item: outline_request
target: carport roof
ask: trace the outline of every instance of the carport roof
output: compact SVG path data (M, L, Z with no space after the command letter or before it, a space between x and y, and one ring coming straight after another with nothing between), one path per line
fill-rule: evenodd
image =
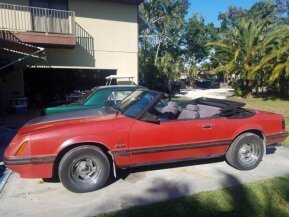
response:
M2 30L0 30L0 49L3 50L14 53L17 53L23 55L23 57L5 65L1 66L0 67L0 71L5 68L9 66L17 63L29 57L44 59L45 59L45 55L44 48L38 47L28 44L20 42L13 34L8 31Z

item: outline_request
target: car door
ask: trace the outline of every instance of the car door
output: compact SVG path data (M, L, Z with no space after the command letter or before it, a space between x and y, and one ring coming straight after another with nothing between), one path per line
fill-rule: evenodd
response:
M138 119L132 126L130 138L130 145L131 163L134 165L144 165L149 164L171 162L185 160L219 156L224 154L228 147L226 141L220 141L218 127L216 118L207 119L179 120L162 121L159 124L146 122Z

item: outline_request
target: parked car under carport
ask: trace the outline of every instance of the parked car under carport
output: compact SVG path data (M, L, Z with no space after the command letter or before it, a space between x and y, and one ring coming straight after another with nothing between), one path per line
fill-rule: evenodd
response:
M64 112L74 111L81 110L98 108L107 107L111 107L116 105L138 88L143 88L143 87L135 85L114 85L112 86L106 86L96 87L92 89L83 97L75 102L71 103L71 104L45 108L42 113L44 115L59 113Z

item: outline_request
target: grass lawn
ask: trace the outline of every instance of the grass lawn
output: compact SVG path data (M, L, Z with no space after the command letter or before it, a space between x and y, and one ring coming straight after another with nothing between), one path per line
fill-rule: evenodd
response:
M246 103L246 108L256 109L266 111L278 113L283 115L285 119L286 123L286 129L289 130L289 101L286 101L278 99L270 99L258 98L254 98L244 99L240 97L230 97L229 100L233 100L242 102ZM283 141L283 145L289 147L289 138L287 138L287 139L284 143Z
M216 191L199 193L195 195L187 197L151 205L132 208L112 213L98 215L98 217L141 217L145 216L154 217L232 217L284 217L289 217L289 176L283 177L260 181L250 184L218 190Z

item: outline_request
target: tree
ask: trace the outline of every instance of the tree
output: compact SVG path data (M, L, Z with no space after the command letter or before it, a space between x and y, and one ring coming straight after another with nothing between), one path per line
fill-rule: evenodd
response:
M264 49L263 43L264 39L264 26L256 23L253 19L248 20L242 19L237 25L236 23L236 28L221 35L219 39L215 42L208 43L208 46L215 50L214 57L214 61L219 60L220 63L218 67L215 68L215 72L223 71L230 74L240 75L239 76L246 81L244 88L242 91L243 95L246 96L252 93L253 84L253 80L255 75L258 71L256 69Z
M221 30L227 30L235 28L237 23L243 18L243 19L248 18L248 11L243 9L239 7L229 7L228 11L223 13L220 13L218 16L218 18L221 22Z
M267 48L266 55L264 55L256 69L257 70L261 68L264 70L269 69L270 73L268 77L268 85L275 85L279 91L281 97L285 97L288 92L289 62L289 25L283 25L279 26L270 32L265 38L264 42Z
M278 12L278 15L283 18L288 18L289 14L289 0L275 0L276 7Z
M209 53L209 51L206 45L209 41L215 40L217 31L213 24L210 24L206 25L203 17L196 14L193 14L191 18L188 21L186 25L185 42L186 40L186 55L189 60L192 61L200 62L204 60L208 57Z
M219 14L218 18L221 22L221 29L223 30L234 29L242 19L248 20L251 19L255 20L258 25L269 25L275 22L278 14L278 11L276 5L275 5L273 0L267 0L265 1L260 1L255 3L249 10L243 9L239 7L229 7L228 11L223 13Z
M170 49L174 49L174 51L170 50L171 55L173 53L179 54L179 49L181 49L180 42L181 44L181 37L182 29L185 23L184 19L188 9L189 4L187 0L145 0L140 9L141 13L150 25L149 31L145 36L145 40L149 40L154 47L156 48L155 53L154 64L156 65L161 52L166 53L161 50L162 46ZM147 37L148 34L151 37ZM172 46L166 46L168 45L174 45Z

